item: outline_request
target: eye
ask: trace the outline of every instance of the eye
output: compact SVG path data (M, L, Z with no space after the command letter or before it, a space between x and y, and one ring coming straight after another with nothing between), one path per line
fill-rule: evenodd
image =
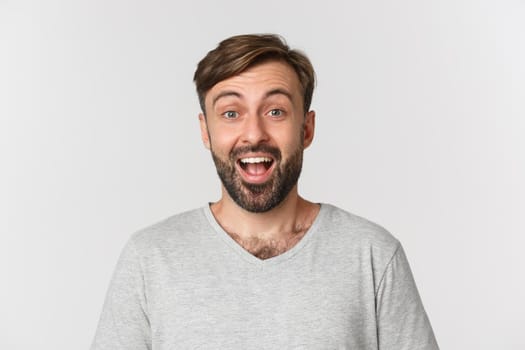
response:
M238 117L239 115L239 113L235 111L227 111L222 114L226 119L234 119Z
M280 109L273 109L269 111L268 115L274 117L280 117L284 115L284 112Z

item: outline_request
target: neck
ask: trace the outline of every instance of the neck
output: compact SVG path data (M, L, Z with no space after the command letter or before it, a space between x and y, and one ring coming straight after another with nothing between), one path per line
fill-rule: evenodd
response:
M254 239L267 240L284 240L295 233L307 230L315 218L319 210L319 206L300 197L295 186L285 200L276 207L264 213L252 213L240 207L233 201L224 188L222 190L222 198L217 202L211 205L211 209L216 219L226 232L231 235L235 235L244 240Z

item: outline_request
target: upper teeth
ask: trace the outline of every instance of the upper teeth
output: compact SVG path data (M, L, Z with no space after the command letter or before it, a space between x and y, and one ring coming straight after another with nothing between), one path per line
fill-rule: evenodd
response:
M266 162L270 162L272 161L271 158L265 157L252 157L248 158L242 158L240 161L243 163L257 163Z

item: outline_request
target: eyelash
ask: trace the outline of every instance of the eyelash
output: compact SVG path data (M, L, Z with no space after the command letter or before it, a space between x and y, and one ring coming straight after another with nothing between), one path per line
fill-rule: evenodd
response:
M284 110L278 108L274 108L270 110L266 113L271 117L276 118L282 117L285 113ZM230 110L223 113L222 114L223 117L227 119L235 119L239 117L239 113L236 111ZM276 112L279 114L274 114L272 113Z
M235 111L227 111L222 114L226 119L234 119L238 117L239 115L239 113ZM233 116L229 114L234 114Z
M280 117L284 115L284 111L282 109L274 108L276 109L271 109L268 113L270 116L275 117ZM277 115L271 114L274 112L278 112L279 114Z

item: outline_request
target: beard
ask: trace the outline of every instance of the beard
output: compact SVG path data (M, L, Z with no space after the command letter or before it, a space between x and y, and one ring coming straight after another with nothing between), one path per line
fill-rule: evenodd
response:
M282 161L281 153L278 148L267 145L261 145L242 147L237 148L231 151L228 160L223 160L211 149L212 156L220 179L223 185L232 199L242 208L250 212L257 213L266 212L274 208L284 200L297 183L302 169L303 151L302 142L288 160ZM266 182L259 184L248 183L242 179L236 168L235 163L239 156L249 152L261 152L271 154L276 162L275 167L271 176Z

